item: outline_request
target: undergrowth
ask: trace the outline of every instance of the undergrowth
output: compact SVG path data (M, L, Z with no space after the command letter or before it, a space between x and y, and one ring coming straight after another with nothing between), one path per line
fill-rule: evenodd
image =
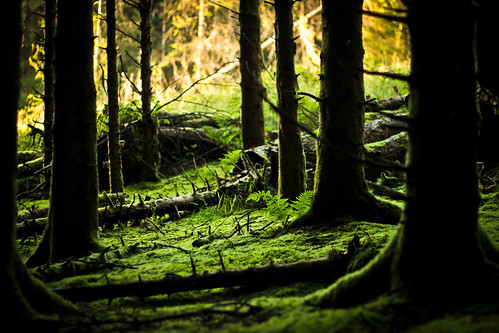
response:
M254 266L260 266L326 258L333 253L344 253L354 238L364 245L370 245L370 253L351 264L350 270L358 269L396 233L397 226L359 221L336 227L319 226L287 230L286 225L309 208L313 192L304 192L296 201L289 201L264 189L248 195L221 196L217 204L208 207L200 206L195 212L180 212L175 216L155 216L99 230L100 242L104 250L84 258L73 259L35 269L34 273L52 288L113 283L154 279L160 279L167 274L188 275L223 270L239 270ZM136 332L143 331L166 332L393 332L403 318L411 316L411 305L386 296L364 306L351 309L319 309L303 302L306 296L327 287L327 283L302 282L284 286L238 287L222 288L140 298L126 297L110 300L76 303L84 315L60 318L61 332ZM215 190L221 182L233 181L234 166L241 152L231 147L231 151L218 161L201 165L155 183L142 183L126 186L128 204L140 194L142 198L156 199ZM469 312L420 323L408 329L412 332L491 332L499 326L499 317L489 309L484 312ZM220 112L220 123L231 117L238 117L239 97L236 89L228 88L228 94L214 94L216 99L210 99L200 86L194 95L188 94L181 100L183 112ZM498 191L484 196L480 211L482 227L497 244L499 240ZM393 82L386 79L369 78L366 94L378 98L406 92L405 85L393 90ZM300 102L300 118L312 128L317 120L318 103L304 97ZM317 74L298 71L300 90L318 95ZM238 138L222 126L222 130L206 129L213 138L219 138L221 145L238 144ZM25 258L32 252L40 237L33 236L18 241L21 255ZM22 200L19 205L19 213L48 206L48 200ZM276 131L277 116L267 109L267 132ZM264 78L266 86L271 87L275 82L270 74ZM30 148L28 140L20 140L24 149ZM275 92L269 91L270 99L275 98ZM222 111L217 105L226 105Z

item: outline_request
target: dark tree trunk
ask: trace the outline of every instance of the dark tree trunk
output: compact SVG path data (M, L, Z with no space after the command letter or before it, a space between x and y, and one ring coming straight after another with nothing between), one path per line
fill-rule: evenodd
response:
M40 326L40 320L48 319L39 314L47 314L72 308L69 304L57 296L37 280L33 278L21 260L17 248L15 225L17 217L16 185L17 123L17 117L20 83L20 73L21 21L21 0L5 4L4 10L8 13L2 21L1 26L2 31L10 31L4 36L3 45L8 51L1 70L1 76L9 83L2 88L3 114L0 130L3 134L3 152L4 162L0 166L0 186L4 194L0 207L3 213L0 225L0 277L2 313L3 325L7 327L15 327L19 330L27 330L31 331Z
M151 102L152 98L151 77L151 54L152 50L151 33L151 0L141 0L138 4L138 8L140 15L140 27L141 35L140 39L141 55L141 76L142 84L141 88L142 118L141 126L142 134L142 152L143 166L141 176L142 181L156 181L159 179L158 174L158 170L160 163L160 156L158 148L159 143L157 138L158 126L156 119L152 117Z
M363 67L362 18L361 12L363 0L347 1L328 1L324 0L322 10L323 40L321 60L321 97L317 154L317 164L315 176L315 194L310 211L303 217L295 221L295 225L322 223L337 223L341 218L392 223L398 219L397 211L390 213L390 208L385 212L368 190L364 172L363 157L364 103Z
M116 42L116 29L115 0L106 0L107 41L107 52L108 74L107 80L108 92L108 106L109 120L108 124L109 128L108 137L109 169L110 190L115 193L119 192L123 192L124 186L122 171L122 164L120 140L120 129L119 112L118 89L117 57Z
M478 80L482 92L486 90L497 98L499 95L499 66L493 41L497 39L498 34L497 23L497 16L499 13L499 2L492 0L481 0L476 2L477 6L476 28L477 26L476 41L478 73ZM479 99L479 105L481 114L478 156L481 161L495 163L499 162L499 133L498 129L499 125L499 116L496 111L499 106L493 102L488 94L481 94L484 98Z
M43 146L44 152L44 166L50 165L52 161L53 147L52 129L55 109L54 94L55 74L54 70L55 52L55 39L54 41L56 25L56 0L45 0L45 43L44 47L45 59L43 72L44 76L44 119ZM51 172L45 172L45 178L48 182L51 177Z
M263 106L263 96L264 90L261 79L261 73L263 64L262 59L260 43L260 27L259 0L241 0L239 11L240 33L239 39L240 47L240 56L241 88L242 101L241 106L241 125L243 148L246 149L264 144L265 140L264 115Z
M411 95L409 106L411 119L409 133L409 153L407 179L407 198L403 221L397 234L385 250L361 271L341 279L321 299L322 303L338 306L353 306L370 300L386 292L397 293L422 310L431 309L434 315L448 314L449 310L489 300L497 301L498 252L478 225L478 209L479 199L475 152L476 148L478 115L475 88L474 26L472 1L468 0L435 2L430 0L409 2L408 18L412 49L412 59L410 83ZM446 193L434 190L437 182ZM445 99L439 98L442 94L449 97Z
M56 108L53 131L54 145L49 221L48 226L37 249L27 263L37 265L53 258L79 257L98 247L97 236L98 218L97 214L98 200L97 160L96 143L96 92L93 77L93 23L92 0L83 1L59 0L57 6L58 18L55 69L56 74L55 95Z
M293 16L292 12L293 4L293 0L276 0L275 5L276 20L275 27L276 33L277 71L278 108L280 113L279 120L279 182L278 180L279 193L286 198L294 199L305 190L305 159L300 132L296 123L298 119L297 113L298 107L298 103L295 94L297 79L294 66L294 58L296 47L293 34Z
M432 286L426 293L438 290L447 297L468 287L476 287L472 281L485 272L484 254L481 249L483 237L478 226L478 211L479 199L476 163L476 149L478 114L476 96L473 7L472 1L468 0L434 2L427 0L410 3L409 10L412 53L409 108L412 120L409 129L409 145L407 181L407 202L395 261L397 269L392 276L392 285L396 287L409 281L414 281L421 286ZM433 188L437 182L445 192L444 196ZM436 98L442 94L450 97L445 100ZM440 80L434 79L438 71ZM417 246L424 241L425 247ZM484 274L484 284L488 274Z

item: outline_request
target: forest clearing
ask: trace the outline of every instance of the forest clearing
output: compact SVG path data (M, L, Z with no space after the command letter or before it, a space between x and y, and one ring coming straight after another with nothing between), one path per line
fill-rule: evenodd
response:
M339 1L246 0L234 1L84 0L27 0L7 5L11 16L3 23L13 31L5 43L12 53L4 75L13 84L6 89L6 117L0 128L6 135L1 184L4 189L1 262L2 314L7 331L94 332L496 332L499 328L499 155L498 70L489 41L497 36L494 26L498 5L492 1L369 0Z

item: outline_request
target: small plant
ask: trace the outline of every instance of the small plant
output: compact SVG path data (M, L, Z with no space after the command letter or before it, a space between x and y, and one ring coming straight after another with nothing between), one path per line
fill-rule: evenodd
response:
M268 218L286 222L291 217L298 217L305 213L310 207L312 201L313 193L312 191L306 191L300 194L297 199L290 202L287 198L282 198L280 194L274 195L269 191L259 191L249 195L246 201L263 202L265 206L259 210Z

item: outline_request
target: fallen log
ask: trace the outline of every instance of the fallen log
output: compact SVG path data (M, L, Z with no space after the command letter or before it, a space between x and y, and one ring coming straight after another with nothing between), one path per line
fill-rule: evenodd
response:
M354 235L345 252L331 252L327 259L308 261L303 261L281 265L271 264L259 267L252 267L240 270L226 270L222 263L222 270L211 273L197 274L193 265L193 275L183 276L168 273L161 279L100 285L76 287L58 288L52 289L66 299L73 301L91 301L99 299L112 299L120 297L144 297L163 294L171 294L188 291L243 286L260 288L278 285L283 285L300 282L316 282L331 283L347 273L359 269L369 262L380 250L386 240L379 242L371 241L361 244L359 235Z
M99 208L99 224L105 226L113 225L119 223L124 223L131 220L138 220L153 216L177 215L181 211L191 211L203 204L206 205L211 205L217 202L219 193L214 191L195 194L155 200L137 204L131 204L112 207Z
M409 95L404 96L399 96L391 98L384 99L371 101L365 105L365 112L376 112L384 110L397 110L407 105Z
M43 168L43 157L39 157L32 160L26 161L17 165L17 178L20 179L30 176L34 175L37 171Z
M187 276L181 276L173 274L167 274L161 279L122 283L79 287L57 288L53 290L66 299L73 301L91 301L99 299L112 299L120 297L144 297L162 294L169 294L188 291L219 288L242 286L257 287L266 287L276 285L282 285L299 282L332 282L343 275L346 271L348 264L348 259L346 255L339 255L331 259L299 262L290 264L278 265L273 264L260 267L253 267L242 270L222 270L214 273L194 274Z
M407 132L401 132L381 141L370 143L365 145L366 153L376 158L377 157L387 160L396 161L403 164L405 162L408 143ZM365 173L366 179L375 180L379 177L384 170L383 168L374 165L366 164L365 167Z
M180 211L193 211L201 206L205 206L217 204L221 196L226 195L230 195L239 191L244 191L248 184L248 175L236 180L236 181L223 185L217 190L189 195L152 200L145 201L141 198L134 200L131 204L124 204L118 200L119 204L107 205L98 209L99 223L102 226L108 226L120 223L125 223L132 220L138 220L153 216L178 215ZM43 233L47 219L48 208L44 208L27 214L23 214L21 222L17 224L17 238L23 238ZM140 201L135 203L136 200Z
M154 216L177 215L181 211L191 211L197 208L201 205L210 205L218 202L218 191L213 191L209 192L195 194L150 201L122 205L101 207L98 209L99 225L107 227L120 223L124 223L134 220L139 220ZM41 209L39 212L17 224L17 238L24 238L36 235L41 235L44 231L47 220L48 209ZM44 212L46 216L41 216Z
M364 126L364 143L366 144L379 141L384 140L407 129L407 123L403 121L398 119L386 118L381 118L383 119L378 119L368 122Z

